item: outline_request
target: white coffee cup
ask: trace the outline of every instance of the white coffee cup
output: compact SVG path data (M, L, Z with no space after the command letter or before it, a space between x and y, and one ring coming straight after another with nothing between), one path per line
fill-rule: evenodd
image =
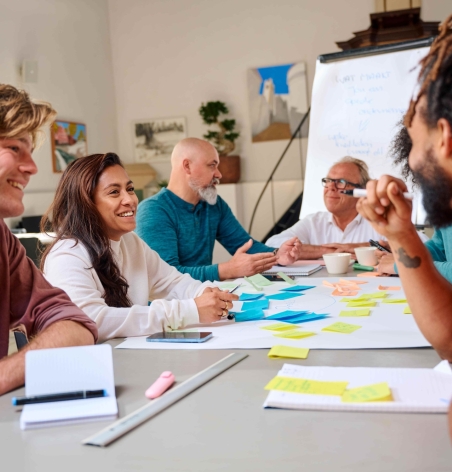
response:
M331 253L323 255L323 259L324 259L327 270L329 274L342 274L347 273L351 258L351 253Z
M377 248L373 247L357 247L359 248L355 248L355 253L359 264L367 266L373 266L377 265L378 261L376 256L376 252Z

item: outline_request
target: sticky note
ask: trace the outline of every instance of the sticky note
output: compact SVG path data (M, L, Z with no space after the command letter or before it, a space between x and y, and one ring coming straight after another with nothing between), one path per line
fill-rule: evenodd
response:
M405 299L389 299L385 300L382 300L382 303L397 304L403 304L407 303L407 300Z
M379 290L390 291L396 291L401 289L401 287L399 286L385 286L379 285L378 288Z
M411 308L408 306L407 305L404 309L403 314L412 314Z
M347 402L360 403L365 402L388 401L393 401L392 393L386 381L381 383L364 386L348 390L344 392L341 398L341 402Z
M263 300L246 301L242 303L241 311L245 311L253 309L259 309L257 308L264 309L268 309L269 305L269 301L266 299L261 299Z
M274 336L287 339L300 339L311 336L316 335L316 333L315 332L311 332L303 331L296 329L292 329L294 330L275 333L272 335Z
M273 320L271 319L277 320L281 320L284 318L291 318L295 316L302 315L310 313L311 312L299 310L295 311L296 310L286 310L266 317L267 320Z
M264 318L264 314L262 309L255 309L251 310L241 312L235 313L234 312L235 317L235 321L238 322L250 321L259 320Z
M256 294L250 293L242 293L239 298L239 301L247 301L256 300L262 297L264 295L261 293L254 293Z
M315 288L315 286L294 285L295 286L288 287L281 290L282 291L291 291L289 292L296 291L294 292L300 291L304 291L310 289Z
M371 272L375 270L375 267L371 266L363 265L358 263L354 263L356 264L353 264L353 269L356 270L370 271Z
M350 298L346 297L341 299L340 298L339 302L353 302L359 299L355 298Z
M357 300L363 300L380 299L385 298L387 295L385 291L382 291L378 292L371 293L365 294L363 294L358 297L357 296Z
M359 285L368 283L365 281L352 280L344 279L340 279L339 282L343 284L357 284Z
M305 379L277 376L270 381L265 387L265 390L277 390L291 393L306 394L331 395L342 396L348 384L347 381L339 382L320 381Z
M358 310L353 310L341 311L339 314L340 317L352 317L369 316L370 314L370 309L360 309Z
M343 295L350 296L354 296L358 294L358 291L344 291L336 289L332 293L333 296L345 296Z
M322 331L328 331L341 333L345 334L349 334L361 328L361 326L340 322L336 322L336 323L322 329Z
M224 282L218 287L221 289L231 289L235 287L236 287L237 283L235 282Z
M301 296L303 295L299 293L282 292L280 293L278 293L270 295L266 295L266 299L271 300L284 300Z
M259 327L262 329L273 331L280 331L293 330L294 328L293 324L287 323L277 323L273 324Z
M357 274L357 277L378 277L382 275L381 273L377 272L365 272Z
M285 274L282 272L278 272L277 275L283 279L283 280L292 285L296 285L296 283L293 279L289 277Z
M250 280L255 284L262 287L272 285L273 283L260 274L256 274L250 277L246 277L246 280Z
M328 281L324 280L323 282L322 280L322 284L328 287L334 288L336 286L334 285Z
M305 359L308 357L309 349L307 348L299 348L287 346L280 345L276 345L271 348L268 354L268 358L286 358Z
M346 306L349 307L374 307L376 306L376 302L375 301L363 300L356 300L354 301L348 302Z
M287 311L278 313L265 318L267 320L273 320L282 321L288 323L297 324L326 318L329 315L323 314L319 314L307 312L299 311L300 312L294 311Z

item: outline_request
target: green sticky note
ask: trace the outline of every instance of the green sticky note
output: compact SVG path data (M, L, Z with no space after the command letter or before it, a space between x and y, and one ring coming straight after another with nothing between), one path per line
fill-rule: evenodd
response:
M345 306L350 307L374 307L376 306L376 302L375 301L363 300L356 300L351 302L350 302Z
M392 393L386 381L385 382L369 385L348 390L344 392L341 398L341 402L351 402L355 403L372 402L389 401L393 401Z
M403 314L412 314L411 308L407 305L404 309Z
M295 329L296 330L292 329L291 331L278 332L278 333L273 334L274 336L288 339L301 339L307 337L312 336L316 334L315 332L308 332Z
M322 329L322 331L339 332L337 333L349 334L361 328L361 326L340 322L336 322L336 323Z
M260 274L256 274L252 276L247 278L247 280L250 280L255 284L262 287L270 285L272 285L272 282L271 282L263 276Z
M218 287L221 289L231 289L235 287L236 287L237 283L235 282L224 282Z
M265 326L262 326L259 328L272 331L285 331L292 330L294 329L294 325L289 323L275 323L277 324L273 324Z
M405 299L386 299L388 300L383 300L382 303L395 304L403 304L407 303L407 300Z
M265 387L265 390L277 390L291 393L308 394L329 395L342 396L348 384L346 381L342 382L317 381L315 380L277 376L270 381Z
M289 277L285 274L282 272L278 272L277 275L283 279L283 280L292 285L295 285L297 282Z
M360 309L358 310L353 310L341 311L339 314L340 317L352 317L369 316L370 314L370 309Z
M354 263L356 264L353 264L353 269L357 270L370 271L374 271L375 269L375 267L371 266L362 265L358 263Z
M299 348L281 345L277 345L272 347L268 354L268 358L284 358L305 359L308 357L309 349L307 348Z
M244 279L253 286L256 291L263 291L263 287L256 284L249 278L245 276Z

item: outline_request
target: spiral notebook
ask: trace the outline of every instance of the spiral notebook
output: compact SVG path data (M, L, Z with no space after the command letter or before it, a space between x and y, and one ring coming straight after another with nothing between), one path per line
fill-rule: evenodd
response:
M351 403L344 403L339 395L332 395L289 393L284 391L271 390L263 406L267 408L275 408L309 410L367 411L372 412L405 412L428 413L447 413L452 394L452 373L448 361L443 361L433 369L417 368L376 368L354 367L307 367L289 364L284 364L283 368L278 372L278 377L287 377L325 382L348 382L347 389L351 389L384 382L388 384L392 394L393 401L375 401Z
M287 275L292 276L308 276L322 269L322 265L319 263L303 264L303 265L296 263L289 266L274 266L266 272L263 272L263 275L275 275L279 272L282 272Z

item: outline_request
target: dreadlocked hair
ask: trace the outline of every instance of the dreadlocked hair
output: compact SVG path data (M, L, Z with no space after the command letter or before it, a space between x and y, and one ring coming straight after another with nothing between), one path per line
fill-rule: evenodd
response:
M99 278L104 289L102 296L109 307L130 307L132 304L127 294L129 286L127 282L121 274L113 255L105 226L94 202L94 192L100 176L106 168L117 165L123 166L118 156L113 153L96 154L80 158L70 163L64 172L58 185L53 203L41 219L41 231L45 231L50 226L57 235L51 245L47 247L42 256L40 267L44 270L45 259L58 241L65 239L74 239L76 244L82 243L88 252L92 266Z
M409 108L404 120L405 127L410 127L415 112L415 108L420 98L425 94L427 98L427 108L424 114L424 117L428 126L432 127L436 125L438 119L445 118L452 125L452 14L439 26L439 33L425 58L420 61L421 68L418 79L420 88L416 98L411 100Z
M409 162L408 161L412 146L412 142L407 129L404 125L402 120L397 123L398 130L390 144L389 153L392 156L394 165L401 167L401 176L406 180L410 179L415 186L417 184L416 180L409 166Z

